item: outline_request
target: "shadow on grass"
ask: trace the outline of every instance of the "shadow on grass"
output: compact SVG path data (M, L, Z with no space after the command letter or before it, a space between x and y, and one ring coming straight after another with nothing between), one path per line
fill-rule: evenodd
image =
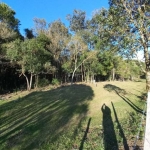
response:
M118 119L116 111L114 106L112 102L111 102L114 114L116 123L117 123L117 128L119 129L119 133L123 140L124 150L129 150L129 146L128 146L126 138L120 123Z
M104 148L105 150L109 150L113 149L118 150L118 148L119 150L118 145L115 132L114 127L114 126L111 115L111 111L109 107L104 104L103 104L101 108L101 110L103 114L103 122L104 138Z
M118 87L114 85L108 84L104 86L104 89L108 90L109 92L114 91L115 91L117 95L121 97L128 105L129 103L129 107L130 106L137 112L143 114L143 110L137 106L129 99L124 95L127 93L125 90Z
M88 132L89 130L91 119L92 118L89 118L86 130L83 137L80 145L79 150L83 150L84 143L87 137Z
M0 105L0 145L1 145L0 149L23 149L21 150L37 149L41 147L45 144L45 146L48 142L50 146L51 143L57 142L60 136L69 130L69 125L74 123L71 121L74 121L77 126L85 116L88 110L88 101L92 99L94 95L93 90L89 86L83 85L71 85L73 86L59 87L59 88L47 91L34 92L20 99L13 101L5 103L2 105ZM72 119L75 117L77 119ZM76 137L71 137L74 138Z

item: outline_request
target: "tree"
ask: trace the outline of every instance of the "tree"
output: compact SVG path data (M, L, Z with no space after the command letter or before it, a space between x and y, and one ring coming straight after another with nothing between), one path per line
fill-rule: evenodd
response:
M66 47L66 45L70 37L68 30L65 26L60 20L57 20L49 24L48 28L45 33L45 34L50 40L50 42L48 46L48 50L49 50L53 57L53 61L52 62L53 66L55 66L57 70L56 75L57 77L61 77L62 72L61 68L62 64L63 55L61 55L63 51Z
M5 56L6 51L5 49L5 45L3 45L15 39L19 34L19 30L18 28L20 24L19 20L15 18L15 11L10 8L9 6L4 3L0 3L0 54L1 52L0 56L1 58Z
M9 28L13 29L14 31L18 31L18 29L20 22L19 20L15 18L15 14L16 14L14 10L12 10L9 6L4 3L0 3L0 21L6 23L7 24Z
M23 75L26 79L27 86L27 90L30 91L32 87L33 76L34 76L42 72L43 69L44 71L44 66L48 60L48 55L46 50L45 49L45 41L42 41L40 37L35 38L37 39L27 39L24 41L17 40L11 43L10 44L7 52L8 58L12 60L14 62L20 65L21 69L20 70L20 76ZM29 76L30 74L30 78Z
M26 38L31 39L35 37L33 33L33 30L31 29L26 28L25 30L24 28Z
M127 1L119 0L110 0L110 5L113 10L119 10L120 15L117 15L116 17L116 11L113 12L113 16L116 18L123 16L125 24L127 25L127 28L124 28L124 26L120 27L122 30L122 31L128 40L129 41L130 40L131 42L128 42L130 49L128 49L128 51L130 54L134 54L136 52L140 50L142 50L144 54L146 68L142 70L145 72L146 78L146 88L148 92L148 98L147 115L146 130L144 148L145 150L149 148L150 146L149 142L148 142L150 139L150 134L149 136L150 129L149 131L148 127L150 123L150 110L149 112L150 106L150 64L149 49L148 51L149 46L149 42L150 38L149 39L150 31L150 20L149 22L150 16L150 9L149 4L150 6L150 1L146 0L125 0ZM128 35L127 36L126 31L128 31Z
M80 66L86 61L94 55L95 55L95 52L91 53L93 52L90 53L88 50L88 47L86 43L85 43L83 39L80 35L76 34L77 35L72 36L70 41L69 41L68 45L67 49L68 48L70 55L69 53L69 57L68 61L71 62L68 64L70 64L72 69L70 70L72 70L71 85L73 82L73 80L75 73Z
M34 30L37 35L40 34L45 34L45 32L47 29L47 23L45 19L35 18L33 19L35 26Z
M14 39L14 38L16 34L14 31L9 28L8 27L6 23L0 22L0 58L4 57L5 55L5 53L4 44L8 42L6 41L9 41L13 39Z
M71 31L77 32L81 31L86 28L86 23L85 18L86 20L86 15L85 11L80 10L76 10L76 8L73 12L73 15L67 15L67 19L70 23L70 26L69 27Z

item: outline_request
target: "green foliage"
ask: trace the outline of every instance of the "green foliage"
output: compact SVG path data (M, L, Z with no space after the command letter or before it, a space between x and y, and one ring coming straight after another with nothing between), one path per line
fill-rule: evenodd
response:
M54 78L52 80L52 85L54 85L58 86L60 83L58 79Z
M24 28L26 38L30 39L34 38L33 30L26 28L25 30Z
M114 67L113 62L113 56L110 54L112 53L106 52L102 53L99 53L97 57L98 57L99 64L98 67L99 73L103 75L109 75L111 71L112 68Z
M68 60L67 61L63 63L62 67L65 72L68 73L74 72L73 71L73 70L71 66L71 62L72 61Z
M20 66L21 64L22 73L25 73L27 71L31 73L39 73L43 67L46 62L48 58L48 53L47 53L44 48L45 46L44 44L46 43L41 42L37 39L28 39L24 41L16 40L15 42L11 43L9 48L7 52L8 58L9 58L13 61L17 62Z
M72 16L70 15L67 16L68 21L70 21L70 26L69 26L71 31L78 32L83 30L83 28L84 30L86 26L85 21L86 13L85 12L81 10L76 10L76 8L73 12L73 15Z
M48 79L44 78L40 79L39 78L38 85L39 87L43 87L49 85L49 83L50 83Z
M19 22L19 20L15 18L15 14L16 14L14 10L11 9L8 5L4 3L0 3L0 21L1 21L7 24L9 28L11 28L15 30L18 30Z

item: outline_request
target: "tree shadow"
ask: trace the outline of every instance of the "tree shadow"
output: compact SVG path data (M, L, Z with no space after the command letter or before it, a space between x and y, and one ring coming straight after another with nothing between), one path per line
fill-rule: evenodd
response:
M88 111L88 101L92 99L94 95L93 90L88 86L80 84L81 85L76 85L61 87L51 90L47 91L43 91L33 92L26 96L13 101L4 103L5 104L0 105L0 140L1 148L9 150L10 149L16 148L24 150L33 149L37 149L41 147L45 142L50 144L56 142L60 138L63 133L68 131L69 123L78 125L85 116ZM75 115L77 119L73 119Z
M114 91L119 93L126 94L127 93L125 89L121 89L121 88L111 84L107 84L104 86L104 90L105 89L110 92Z
M109 150L113 149L118 150L118 148L119 150L118 145L115 132L113 123L111 115L111 111L109 107L104 104L103 104L101 108L103 115L103 128L104 132L103 130L104 134L104 148L105 150Z
M108 90L109 92L114 91L115 91L116 94L122 98L122 100L124 100L128 105L129 103L129 106L133 108L136 112L143 114L143 110L137 106L129 99L124 95L127 93L125 90L118 87L114 85L108 84L104 86L104 89Z
M91 118L89 118L86 130L83 137L80 145L79 150L83 150L85 140L86 140L89 129L91 121Z
M115 108L112 102L111 102L114 113L116 124L117 122L117 127L119 130L120 136L121 136L123 140L124 150L129 150L129 145L128 147L127 141L122 128L119 122Z

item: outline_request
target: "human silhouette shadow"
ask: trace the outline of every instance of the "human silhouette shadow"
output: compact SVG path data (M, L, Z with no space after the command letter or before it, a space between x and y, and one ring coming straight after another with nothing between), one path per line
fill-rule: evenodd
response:
M110 150L114 149L116 150L120 149L118 147L118 145L115 132L113 123L111 115L111 111L109 107L104 104L103 104L101 108L103 115L103 128L104 132L103 130L104 134L104 149L106 150Z
M119 122L115 108L112 102L111 102L114 113L116 124L117 122L117 126L119 130L120 136L121 136L123 140L124 150L129 150L129 145L128 147L127 141L122 128L120 123Z

